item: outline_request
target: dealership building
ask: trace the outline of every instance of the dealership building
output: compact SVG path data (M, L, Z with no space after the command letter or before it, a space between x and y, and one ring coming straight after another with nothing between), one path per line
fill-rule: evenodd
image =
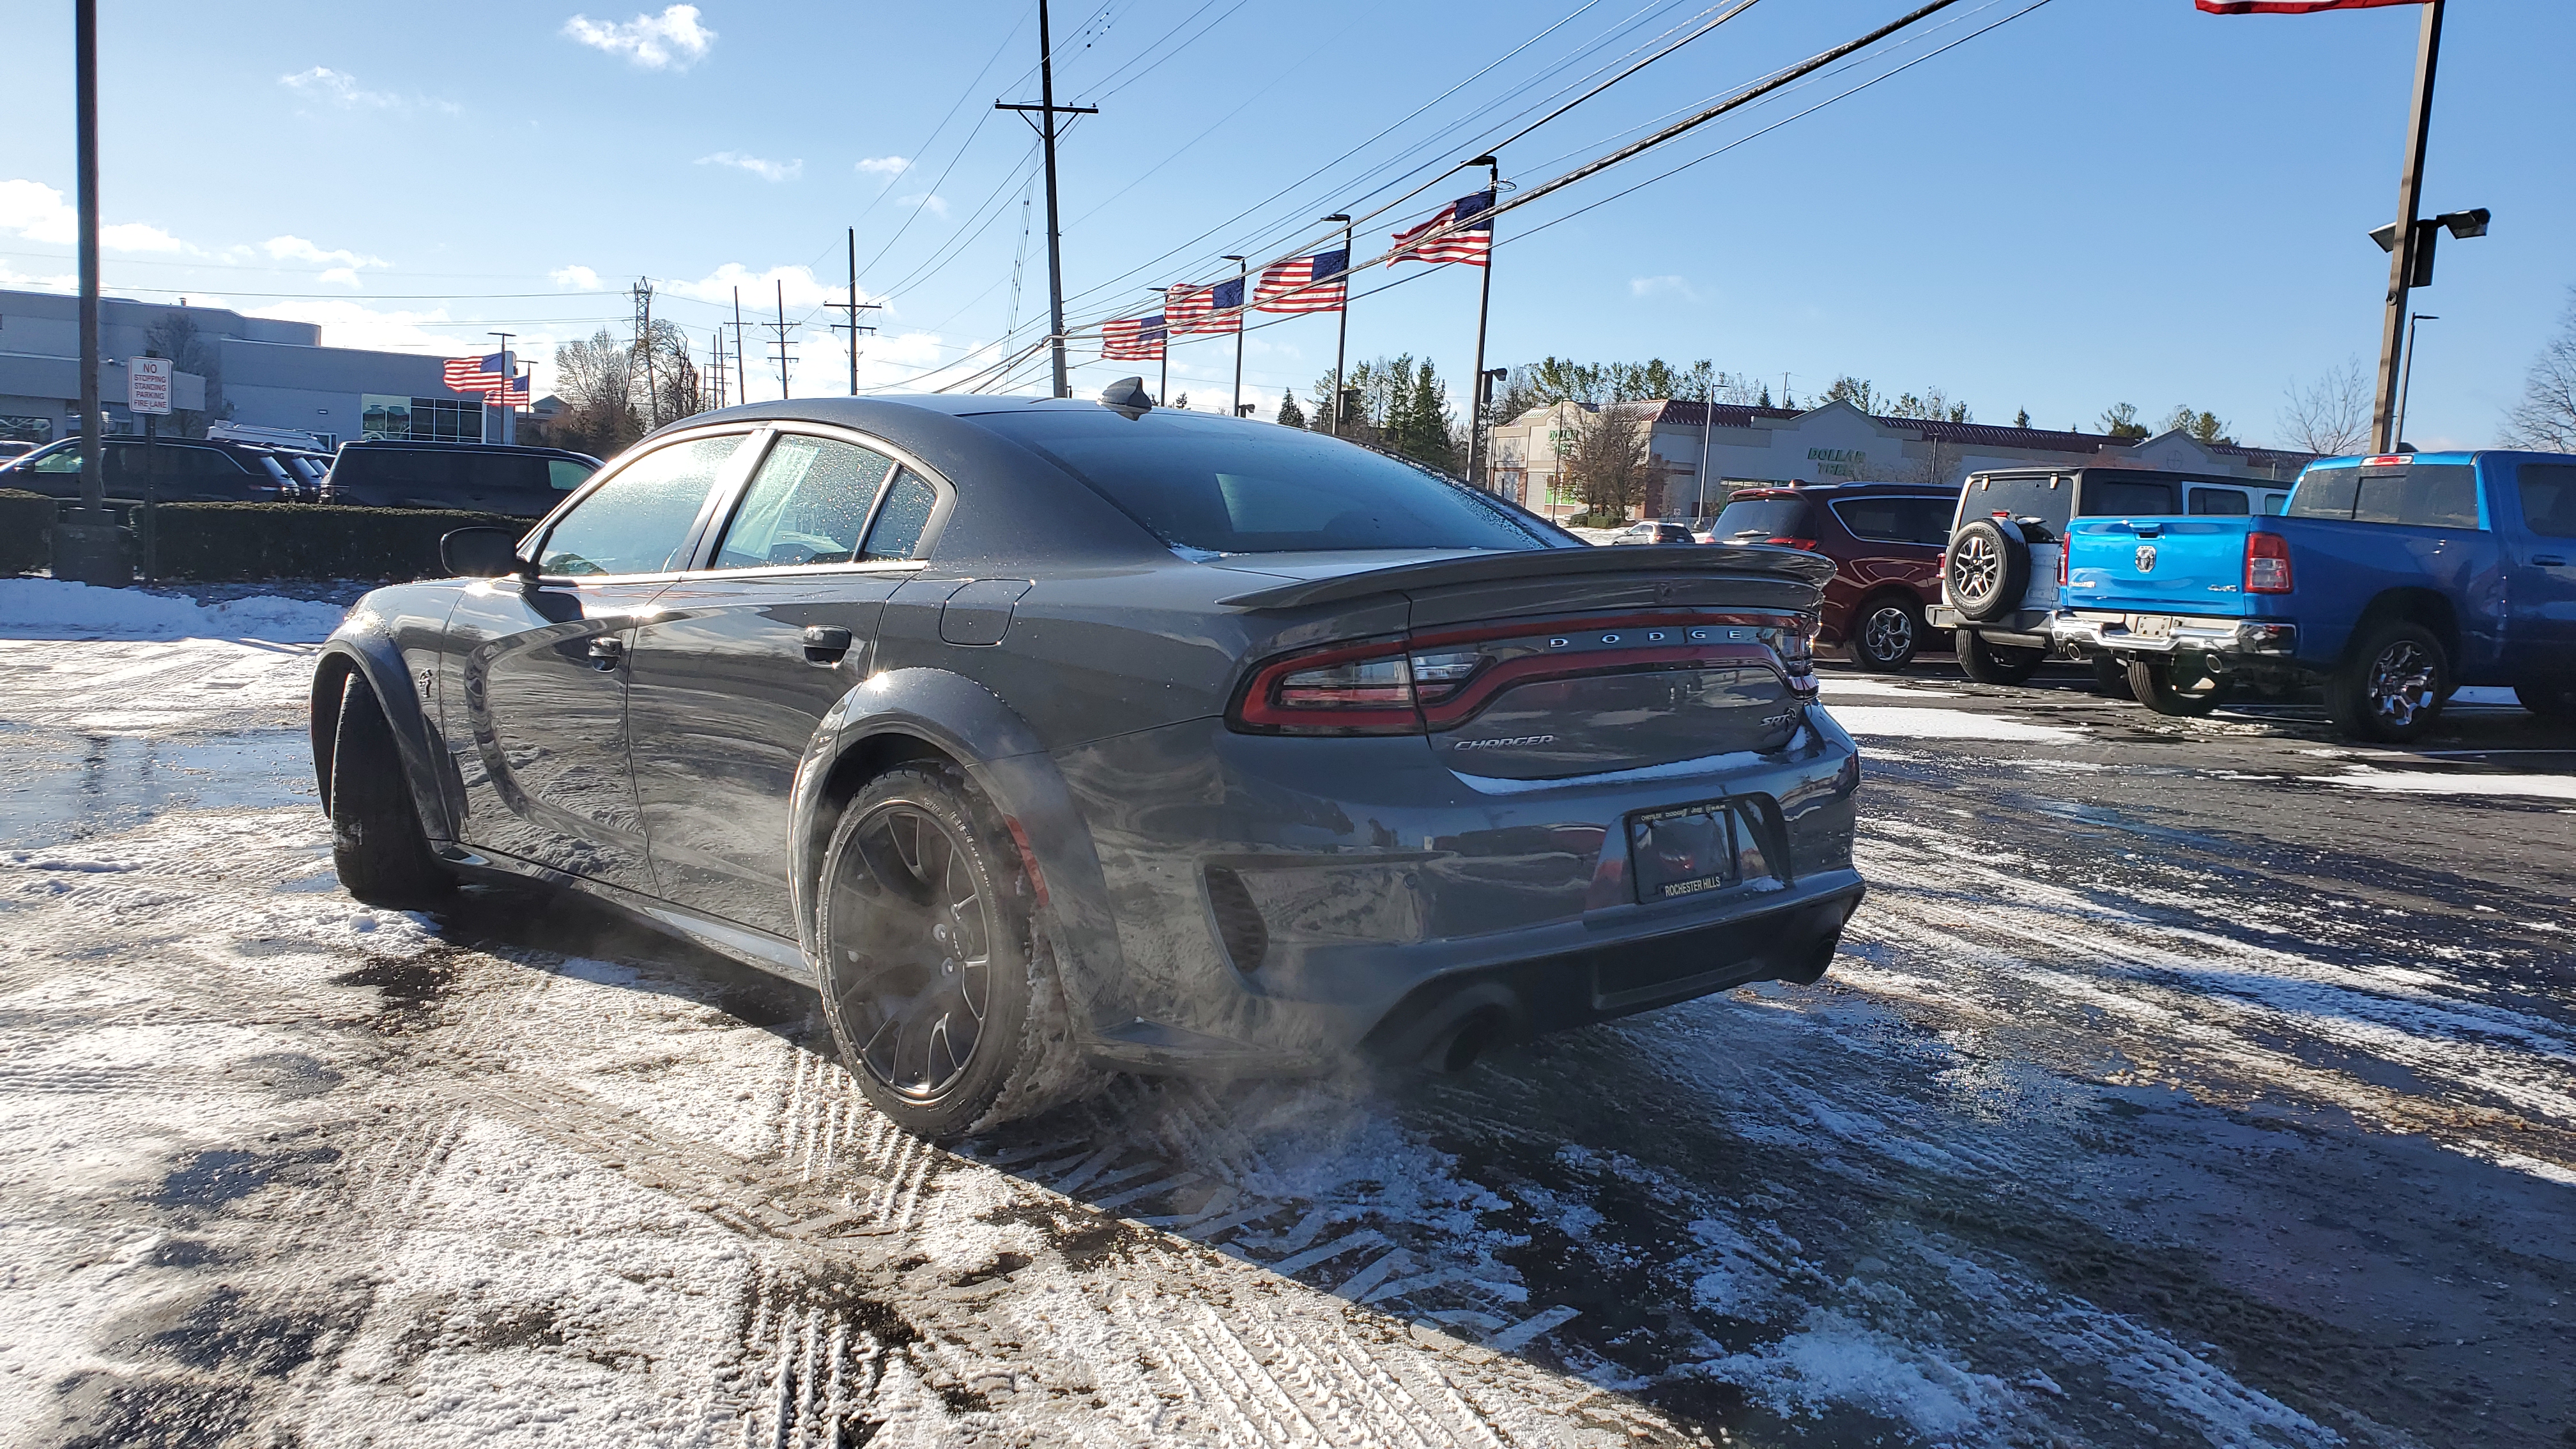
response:
M101 396L110 433L140 432L140 423L126 410L126 360L146 354L152 332L181 316L195 329L200 364L175 378L173 403L182 410L203 412L210 396L219 397L233 423L313 433L328 446L365 437L471 442L485 438L485 408L479 396L445 388L439 356L322 346L316 324L244 316L231 310L104 298L101 303ZM43 442L77 431L80 355L77 297L60 293L0 290L0 439Z
M1648 399L1619 405L1650 427L1652 472L1642 517L1694 517L1719 511L1732 487L1845 481L1904 481L1955 487L1971 472L1998 468L2108 466L2158 469L2288 482L2313 455L2197 440L2179 430L2144 439L1973 423L1871 416L1843 400L1804 410ZM1578 419L1592 405L1562 403L1528 412L1494 429L1489 486L1535 510L1557 518L1582 510L1579 491L1564 474L1560 454L1571 450Z

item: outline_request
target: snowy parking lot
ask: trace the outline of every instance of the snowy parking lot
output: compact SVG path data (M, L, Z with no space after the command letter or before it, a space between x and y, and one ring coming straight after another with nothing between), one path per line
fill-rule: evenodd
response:
M1873 891L1822 984L1760 986L1498 1052L1461 1077L1204 1084L1139 1081L947 1153L893 1133L843 1077L811 996L571 902L481 887L436 917L365 909L338 889L307 760L302 697L323 608L171 603L105 629L12 609L0 675L0 1445L1875 1444L2561 1445L2576 1435L2576 738L2472 695L2419 750L2353 748L2295 709L2169 720L2061 680L1991 691L1929 664L1902 680L1835 672L1824 698L1867 750L1860 860Z

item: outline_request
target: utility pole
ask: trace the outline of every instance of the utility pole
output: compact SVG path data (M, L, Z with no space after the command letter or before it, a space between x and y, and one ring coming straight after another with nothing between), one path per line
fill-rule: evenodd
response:
M723 323L719 322L711 332L710 355L710 373L714 388L714 406L719 410L729 405L727 368L725 364L725 353Z
M1339 221L1344 224L1344 278L1342 304L1338 309L1336 361L1333 373L1333 389L1328 411L1328 432L1337 438L1341 433L1344 375L1347 338L1347 323L1350 300L1348 282L1353 241L1353 220L1350 215L1337 213L1325 218L1326 222Z
M1697 478L1698 486L1693 521L1706 517L1706 487L1713 423L1714 397L1714 378L1703 392L1703 439Z
M2374 404L2373 425L2374 453L2393 452L2399 439L2397 408L2407 320L2409 286L2416 272L2417 247L2431 244L2419 235L2417 223L2445 0L2431 0L2423 6L2414 89L2414 99L2399 194L2399 214L2391 251L2391 267L2383 321L2383 342Z
M651 338L651 309L652 288L648 278L639 278L630 291L636 305L636 349L643 366L647 397L648 431L659 426L659 400L652 357Z
M502 393L501 444L515 444L515 407L509 400L513 389L505 388ZM493 330L488 334L501 339L502 377L515 381L515 361L508 346L515 334Z
M1467 471L1469 486L1481 488L1478 470L1484 432L1481 399L1493 261L1493 221L1489 218L1486 225L1489 237L1480 292L1479 316L1473 366L1474 385L1471 390L1470 446ZM1472 159L1468 165L1484 165L1489 169L1488 212L1499 199L1499 166L1495 157L1488 155Z
M791 358L789 350L789 327L784 316L783 293L783 278L774 281L777 291L777 321L772 326L776 334L778 370L783 401L790 396L789 383Z
M1237 312L1234 329L1237 341L1232 398L1230 416L1240 418L1243 413L1240 395L1241 391L1244 349L1244 318L1249 309L1247 291L1248 259L1238 255L1227 255L1222 259L1238 261Z
M849 300L846 306L850 319L846 324L832 323L832 330L848 330L850 334L849 359L849 377L850 395L854 397L859 394L858 368L860 335L874 335L876 329L872 326L862 327L857 320L861 310L881 310L883 303L860 303L855 260L855 230L853 226L848 232L849 250Z
M2436 314L2410 314L2406 331L2404 360L2397 399L2395 422L2391 451L2402 442L2408 399L2411 393L2411 370L2416 348L2416 325L2425 320L2440 320Z
M734 359L738 394L742 402L748 403L747 375L744 370L743 347L743 326L739 287L735 285L733 289L734 319Z
M1098 114L1096 107L1058 107L1053 101L1051 41L1046 0L1038 0L1038 28L1041 56L1041 97L1038 104L996 102L996 109L1039 113L1038 127L1042 140L1048 212L1047 243L1049 267L1053 397L1070 397L1067 371L1060 244L1060 214L1056 149L1058 114Z
M1158 350L1161 371L1156 400L1156 406L1168 406L1169 355L1172 335L1168 312L1168 294L1169 286L1155 289L1164 299L1162 314L1162 337Z
M96 0L75 0L75 108L79 296L77 313L81 371L79 388L82 507L74 521L59 522L52 531L55 576L94 585L125 587L132 582L132 564L125 551L125 533L113 525L106 507L104 471L104 420L100 394L100 217L97 100L97 33Z

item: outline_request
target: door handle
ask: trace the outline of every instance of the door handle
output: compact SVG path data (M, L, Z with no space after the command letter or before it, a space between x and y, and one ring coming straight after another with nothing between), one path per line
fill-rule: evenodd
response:
M839 663L852 647L853 637L849 629L832 626L809 626L803 630L802 641L805 658L809 663L828 666Z
M2567 567L2567 560L2562 556L2549 554L2533 555L2531 561L2535 566L2544 567Z
M598 636L588 641L585 652L587 659L603 671L615 669L624 657L625 649L623 641L615 636Z

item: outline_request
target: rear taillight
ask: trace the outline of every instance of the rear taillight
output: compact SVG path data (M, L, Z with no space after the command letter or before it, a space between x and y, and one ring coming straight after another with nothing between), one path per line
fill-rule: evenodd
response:
M2293 590L2293 574L2288 544L2285 536L2263 532L2249 532L2247 536L2244 569L2244 590L2248 593L2287 593Z
M1818 543L1817 539L1779 536L1769 538L1764 541L1769 544L1813 551L1817 549Z
M2059 548L2057 558L2056 579L2057 585L2061 592L2067 588L2069 580L2069 556L2071 552L2071 541Z
M1239 731L1287 734L1412 734L1451 729L1477 714L1500 693L1519 684L1602 675L1745 665L1773 669L1794 689L1812 691L1811 616L1727 613L1637 615L1482 627L1427 635L1408 641L1380 640L1306 651L1265 662L1251 673L1228 720Z

